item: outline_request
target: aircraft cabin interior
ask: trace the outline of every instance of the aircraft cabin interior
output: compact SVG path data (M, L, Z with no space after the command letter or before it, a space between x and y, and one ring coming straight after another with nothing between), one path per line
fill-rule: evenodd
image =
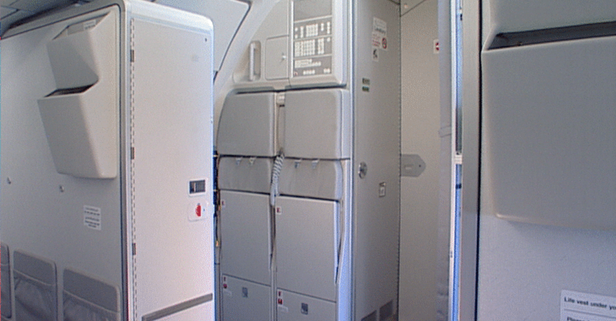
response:
M422 321L519 320L616 321L616 2L612 0L82 0L0 0L0 317L2 321Z

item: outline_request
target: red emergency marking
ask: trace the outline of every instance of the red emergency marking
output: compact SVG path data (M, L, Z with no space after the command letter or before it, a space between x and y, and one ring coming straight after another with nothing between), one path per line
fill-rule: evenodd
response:
M195 213L197 217L201 217L202 208L200 203L198 203L196 209L195 208Z
M281 305L283 304L283 300L282 299L278 299L278 304Z

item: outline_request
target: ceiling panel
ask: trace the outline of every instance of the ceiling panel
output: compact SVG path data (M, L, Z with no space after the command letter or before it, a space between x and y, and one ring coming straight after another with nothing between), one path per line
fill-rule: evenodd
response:
M1 0L0 19L0 34L2 34L13 24L23 19L41 12L69 5L78 2L78 0Z
M1 19L9 15L14 13L17 10L15 9L14 9L6 7L0 7L0 19Z
M37 12L47 10L53 8L63 6L71 3L75 1L69 0L19 0L8 6L19 10L24 10L33 12Z

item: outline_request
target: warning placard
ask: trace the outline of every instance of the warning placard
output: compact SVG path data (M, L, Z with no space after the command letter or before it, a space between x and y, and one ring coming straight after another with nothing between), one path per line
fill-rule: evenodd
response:
M562 290L561 294L560 315L560 321L611 321L616 320L616 297L610 297L592 294L570 291L566 290Z
M380 51L387 51L389 46L388 42L387 33L387 22L383 20L373 16L373 28L371 37L372 51L372 57L375 62L379 60Z
M101 209L97 207L85 205L83 207L83 222L85 226L91 229L96 230L101 230L101 221L102 223L101 214Z

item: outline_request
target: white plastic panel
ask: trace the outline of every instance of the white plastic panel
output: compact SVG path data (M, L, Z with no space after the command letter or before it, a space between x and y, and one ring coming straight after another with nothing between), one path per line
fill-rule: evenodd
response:
M222 321L258 321L271 320L270 313L272 302L271 287L262 285L223 275L222 280L223 287L222 294Z
M206 18L146 2L131 2L127 19L132 24L130 38L133 50L131 104L130 114L132 158L129 169L131 180L130 192L131 226L128 230L132 237L129 244L134 243L133 259L129 263L129 283L135 286L131 302L136 316L130 319L141 320L142 316L156 314L163 309L201 297L206 297L214 293L213 198L213 131L212 126L213 30L211 22ZM192 314L193 320L214 320L207 303ZM182 319L174 315L171 320Z
M275 52L270 55L267 51L266 42L270 39L279 38L277 39L289 38L289 14L290 0L279 0L272 6L270 11L262 14L267 15L264 19L258 19L259 24L245 25L242 28L247 28L246 33L254 33L254 35L242 38L243 42L237 45L244 51L238 64L234 66L233 79L236 88L254 88L261 89L265 88L284 89L289 86L289 78L288 74L278 79L273 79L267 80L263 71L266 70L266 57L279 57L280 53ZM287 64L290 59L286 59ZM289 51L288 45L286 51Z
M214 64L215 70L219 70L222 64L228 48L249 8L249 4L241 1L233 0L210 0L206 1L198 0L157 0L153 2L173 7L205 16L211 19L214 25L216 35L214 49L215 47Z
M346 161L308 160L285 158L280 177L280 194L337 200L341 199L343 195L344 179L345 175Z
M584 24L616 20L616 3L611 0L594 0L591 2L583 0L546 0L524 1L496 0L490 0L489 4L491 16L492 32L504 32L532 30Z
M277 316L279 321L294 321L298 320L313 321L336 321L336 305L335 303L278 289L277 294Z
M564 226L603 229L616 229L616 170L614 166L616 162L616 111L613 107L616 100L616 62L613 57L616 50L616 37L597 38L485 51L483 55L485 170L488 185L485 189L494 204L492 212L502 218L519 221Z
M280 0L273 8L255 33L251 40L245 43L245 52L233 75L236 88L271 88L277 90L283 90L289 87L334 86L346 84L348 75L347 64L348 59L347 52L348 26L346 1L340 0ZM268 75L267 70L264 75L260 70L266 70L274 61L287 66L286 75ZM286 59L280 60L279 46L272 47L265 44L274 38L281 39L287 39ZM282 72L282 68L277 68L275 72ZM273 47L275 52L269 52Z
M276 201L276 236L277 270L277 284L278 288L332 301L336 301L337 249L339 244L338 235L338 215L339 207L337 202L287 197L278 197Z
M270 193L273 159L271 158L241 157L221 157L219 162L218 173L218 188L224 190L231 190L266 193Z
M118 118L119 107L118 82L118 43L118 15L112 12L102 16L66 26L60 34L47 44L47 48L57 90L38 100L41 115L56 168L59 173L88 178L115 178L118 172L119 154L118 135L119 131Z
M258 93L256 94L233 94L227 97L223 107L218 128L217 143L217 150L220 155L238 155L271 157L277 155L280 145L277 134L279 109L275 102L275 93Z
M102 16L119 18L120 13L117 6L109 6L101 10L91 7L88 13L78 16L64 16L62 21L53 20L44 26L6 38L2 37L1 100L1 126L2 135L0 170L4 178L0 194L1 218L0 235L4 243L17 250L55 262L57 271L61 272L68 265L104 280L121 289L124 270L122 266L123 254L121 180L119 176L114 179L83 179L57 173L37 101L57 89L49 58L47 45L68 26ZM94 208L100 216L95 226L83 224L88 216L84 208ZM58 298L57 315L63 320L62 299ZM58 290L53 292L61 295L62 273L58 273ZM120 24L118 18L111 25L115 32ZM114 132L105 132L104 135L113 136ZM116 133L119 137L119 128L116 123ZM17 312L13 309L13 319ZM106 43L109 48L115 45ZM120 109L115 101L115 108ZM7 184L8 177L12 184Z
M267 285L270 285L270 208L268 195L261 194L221 191L220 197L222 206L220 216L221 251L220 258L221 270L223 274L234 276Z
M350 157L350 149L351 113L349 103L349 92L339 89L326 89L322 90L292 91L286 93L285 116L285 130L284 151L286 156L298 158L325 159L337 159Z

